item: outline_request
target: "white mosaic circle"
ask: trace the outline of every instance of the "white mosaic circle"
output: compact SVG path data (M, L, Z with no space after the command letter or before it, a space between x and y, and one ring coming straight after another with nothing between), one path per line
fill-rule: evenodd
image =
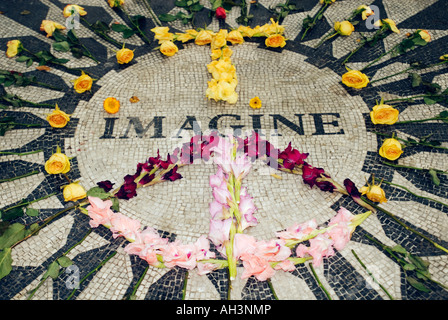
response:
M166 57L155 51L137 59L135 64L120 71L113 70L97 82L101 87L88 102L81 101L72 117L80 119L74 138L66 139L66 150L75 150L83 183L88 188L103 180L111 180L118 188L126 174L134 174L138 162L144 162L159 151L162 158L193 136L192 119L197 121L195 128L206 134L215 126L222 134L240 128L243 132L260 128L267 139L282 150L291 142L293 147L309 154L307 161L314 166L324 168L338 183L348 178L360 185L364 184L366 175L361 172L367 151L377 149L376 137L365 130L364 114L370 111L360 97L349 95L340 82L340 76L328 68L320 69L304 61L306 57L287 50L278 52L257 48L258 44L245 43L231 48L235 52L231 58L236 67L239 99L235 105L207 100L205 93L210 76L206 67L210 60L210 47L188 44L173 57ZM157 229L175 233L180 240L190 241L209 232L209 204L212 199L209 176L217 171L215 164L200 162L179 169L184 179L138 190L138 195L129 201L120 200L121 212ZM258 208L259 225L247 231L259 238L271 239L275 232L293 224L315 218L318 223L323 223L335 214L330 207L340 196L305 186L300 176L277 172L281 179L272 176L263 163L255 163L253 169L244 181ZM122 104L117 114L107 114L103 108L103 101L108 97L116 97ZM257 110L250 108L248 100L259 95L263 105ZM135 95L141 100L134 104L128 100Z

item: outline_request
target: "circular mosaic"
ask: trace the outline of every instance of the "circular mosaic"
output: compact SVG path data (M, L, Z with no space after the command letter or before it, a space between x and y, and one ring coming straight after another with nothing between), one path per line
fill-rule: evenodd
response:
M446 53L446 4L444 0L406 3L406 11L398 1L334 1L327 5L314 1L273 1L241 1L215 14L214 1L168 2L126 0L123 11L102 0L77 2L87 13L78 20L62 15L68 3L58 0L22 1L13 10L0 2L0 48L6 53L0 58L1 84L0 195L0 300L42 299L47 300L137 299L142 300L286 300L363 300L386 299L413 300L442 300L447 298L448 205L446 110L445 90L448 85L446 69L439 58ZM164 157L196 135L207 135L213 132L244 137L255 130L281 151L290 146L308 155L308 164L321 168L342 186L347 178L360 189L375 178L388 198L354 231L346 247L323 258L320 268L307 261L287 272L279 271L267 282L253 276L230 281L225 268L201 275L181 267L158 269L126 251L127 241L102 226L92 229L89 217L76 208L78 201L65 201L62 188L74 180L87 190L108 179L118 188L126 175L135 173L137 165L158 154ZM302 182L302 177L271 168L258 159L243 182L256 205L258 224L244 232L260 241L274 239L275 234L295 224L315 219L319 226L327 226L342 206L358 216L366 211L353 197L336 192L325 192ZM208 179L218 171L212 160L200 160L179 169L182 179L139 189L138 196L120 202L120 213L158 231L161 238L189 243L209 234L212 189ZM172 56L163 55L151 29L166 25L171 32L183 33L205 27L214 31L235 29L245 20L252 29L270 22L279 18L287 36L285 47L267 47L264 37L246 38L244 43L232 46L231 62L236 68L238 101L234 104L206 98L206 89L212 77L206 66L212 61L210 47L178 42L179 50ZM58 34L47 36L49 28L39 29L44 20L62 24L73 21L78 39L74 55L54 49ZM375 15L354 25L350 35L327 38L316 50L316 45L333 31L334 22L347 18L360 4L373 7ZM373 124L369 114L382 98L398 110L400 121L392 125ZM341 76L350 69L361 69L381 54L382 58L365 71L371 82L360 90L341 84ZM371 46L357 47L375 32L372 18L392 19L401 33L390 32ZM421 28L431 37L400 56L388 55L389 50ZM398 159L388 162L379 152L385 138L399 137L405 146ZM69 157L70 169L64 174L49 174L45 163L58 150ZM64 128L53 128L46 118L57 106L71 117ZM76 93L73 83L83 69L95 79L90 90ZM27 50L28 58L10 59L6 50L18 38ZM120 64L115 54L124 45L135 53L131 62ZM102 105L109 96L121 102L117 113L107 113ZM47 68L29 54L46 50ZM399 73L417 62L431 66ZM251 108L250 99L259 96L262 108ZM394 258L400 254L412 260L405 266ZM322 17L305 32L305 26L322 11ZM246 272L244 263L237 264L238 276ZM52 59L50 55L68 60L64 66ZM27 86L28 76L40 83ZM10 99L14 94L23 99L18 102ZM189 16L185 7L195 5ZM139 23L143 34L134 27Z

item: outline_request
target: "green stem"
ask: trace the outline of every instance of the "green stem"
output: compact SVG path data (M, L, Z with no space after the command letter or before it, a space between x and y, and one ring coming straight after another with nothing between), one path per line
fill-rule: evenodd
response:
M63 92L64 90L64 89L57 87L44 83L38 81L34 81L36 82L32 82L39 86L47 88L54 90Z
M75 244L71 247L69 249L56 259L55 260L55 261L60 258L67 255L71 250L83 242L92 231L91 227L88 231L80 241ZM36 288L33 289L30 293L27 299L27 300L31 300L35 293L45 281L48 278L43 278L39 283Z
M267 282L271 291L273 295L275 300L279 300L279 299L276 293L272 284L271 279L267 279Z
M16 126L34 127L39 127L42 125L38 124L28 124L18 123L12 122L8 122L8 124Z
M384 164L393 167L400 168L415 169L413 170L426 171L433 170L438 173L444 174L448 174L448 172L446 171L441 170L437 169L428 169L411 166L400 165L391 163L384 161L381 162Z
M416 141L409 141L401 138L395 137L394 138L394 139L405 142L405 143L410 144L419 145L440 149L448 150L448 148L446 147L439 146L435 146L429 143L420 142ZM380 132L372 131L372 133L383 136L391 138L392 136ZM395 166L399 166L397 165L392 165Z
M182 294L182 300L185 300L186 296L186 292L188 279L189 273L190 272L186 271L185 278L183 285Z
M448 204L446 204L437 200L433 199L428 197L420 196L416 194L411 191L406 187L398 184L393 183L383 180L382 179L382 183L385 183L389 185L395 186L401 188L405 190L409 193L416 197L423 199L429 200L435 202L444 206L448 207Z
M365 70L367 68L377 62L383 57L391 52L397 48L401 43L397 44L389 50L385 52L378 57L376 59L369 63L360 70L361 71Z
M390 217L396 222L406 229L407 230L412 232L417 235L426 240L436 247L437 248L447 253L448 253L448 249L447 249L433 241L433 240L422 234L416 230L410 227L398 219L395 215L388 211L374 204L368 200L363 197L361 197L365 202L369 204L376 209L384 213Z
M329 36L323 38L314 48L316 49L326 41L330 39L338 34L338 32L334 32L334 33L329 35Z
M143 1L148 10L154 21L156 25L161 26L162 26L162 24L153 11L150 5L150 0L145 0L147 1Z
M313 18L313 20L312 25L314 26L318 17L322 14L324 13L324 12L327 8L329 4L330 3L325 3L322 7L315 15ZM305 37L308 31L311 27L307 27L304 32L301 38L302 42Z
M309 266L319 286L324 292L330 301L332 299L329 293L323 285L317 275L312 265L312 263L309 263Z
M370 83L372 83L388 79L400 74L402 74L409 71L410 70L414 69L413 67L409 67L409 68L403 70L397 73L387 76L386 76L382 78L371 81ZM361 71L364 69L359 70Z
M394 300L393 296L391 296L388 292L375 278L371 272L360 259L357 254L356 254L354 250L351 250L353 254L357 260L370 276L371 276L375 283L377 283L379 286L387 295L391 300Z
M415 123L419 123L428 121L437 120L443 120L447 121L448 119L447 117L432 117L434 118L429 118L425 119L417 120L399 121L394 124L404 124Z
M148 44L152 43L151 42L147 37L145 33L143 33L138 24L134 23L130 16L126 10L120 6L119 7L122 11L126 15L128 19L131 23L138 31L139 33L142 37L145 43L146 42Z
M84 277L80 280L79 285L85 281L88 277L99 269L105 264L114 256L115 256L117 252L115 251L104 260L96 267L92 270ZM77 289L76 287L71 293L66 300L70 300L75 293Z
M99 36L104 40L105 40L121 49L122 48L122 44L110 37L106 34L92 27L94 26L88 22L85 18L81 17L82 21L87 27L90 30Z
M37 174L40 172L36 170L33 171L19 176L18 176L8 179L0 179L0 183L13 181L16 180L33 175Z
M142 275L139 279L135 286L134 286L133 290L131 294L128 298L127 300L133 299L135 296L135 294L144 278L149 268L149 266L147 266L144 271Z
M37 150L35 151L26 152L22 153L10 152L1 152L0 150L0 155L14 155L23 156L27 155L32 154L43 152L43 150Z

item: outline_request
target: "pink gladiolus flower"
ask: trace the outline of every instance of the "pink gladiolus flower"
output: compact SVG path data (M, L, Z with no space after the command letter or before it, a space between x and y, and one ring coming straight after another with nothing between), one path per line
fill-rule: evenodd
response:
M284 241L279 239L274 239L269 241L258 241L256 245L255 253L254 254L265 259L270 262L286 260L291 254L290 248L286 247Z
M236 178L241 180L242 179L248 174L250 170L252 165L248 158L244 155L241 155L236 157L234 161L231 162L230 166L233 173Z
M308 248L303 245L299 245L296 249L296 253L298 257L303 257L307 254L313 257L313 265L317 267L321 264L323 257L328 257L334 255L333 245L334 241L324 234L320 234L315 237L309 240L310 244Z
M210 178L210 187L214 188L216 187L220 187L222 183L225 178L224 173L221 167L218 167L218 170L215 175L211 175Z
M168 243L168 239L160 237L160 236L155 229L150 227L146 227L143 231L137 234L135 241L130 243L125 247L125 251L129 254L140 255L144 250L149 248L154 249L158 249L160 248Z
M114 214L114 212L110 209L112 205L112 200L106 200L104 201L99 198L90 196L88 198L90 204L87 208L89 217L93 220L89 220L89 225L93 228L99 227L97 226L102 225L107 227L111 227L111 219Z
M316 231L318 226L315 219L313 219L309 221L301 224L294 224L293 226L289 227L284 231L276 233L276 236L286 241L287 240L295 240L300 241L304 239L308 236L313 232Z
M328 231L327 230L326 235L334 241L334 248L338 250L341 250L350 242L352 229L351 228L347 222L340 222Z
M215 253L210 251L210 244L206 237L207 236L202 236L196 241L195 245L196 251L196 260L198 261L202 260L215 258Z
M239 233L237 233L234 238L234 242L233 253L235 259L239 259L241 255L246 254L254 254L254 253L256 249L256 241L254 237L245 234Z
M255 255L246 253L241 256L241 260L243 261L244 271L240 279L246 279L253 275L256 279L260 281L264 281L270 278L275 274L275 270L270 266L269 262L262 258Z
M224 180L219 187L215 187L212 192L215 199L215 200L224 205L227 205L228 203L232 198L230 193L227 187L227 184Z
M219 266L215 264L207 262L208 263L202 263L198 262L197 265L198 274L200 275L204 275L209 273L217 269Z
M121 236L125 237L128 241L135 241L140 233L140 229L141 225L139 221L130 218L120 213L115 213L111 219L111 225L110 229L113 233L114 238Z
M163 257L163 260L166 267L171 268L177 266L191 270L195 268L197 263L196 258L196 248L193 244L185 245L182 244L178 241L174 241L165 246L160 250Z
M226 212L229 207L226 205L224 205L215 200L210 203L209 208L212 220L220 220L225 219L229 216L226 216Z
M282 261L276 265L275 264L274 270L282 270L287 272L291 272L295 270L296 268L293 262L289 260L286 260Z
M210 227L208 237L213 243L217 247L222 245L229 240L229 236L230 230L232 224L232 220L229 218L230 219L222 220L210 220Z

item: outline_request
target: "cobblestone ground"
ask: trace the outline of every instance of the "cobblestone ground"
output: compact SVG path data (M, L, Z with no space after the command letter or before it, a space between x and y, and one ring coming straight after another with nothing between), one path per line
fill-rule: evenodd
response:
M136 33L123 40L123 33L111 30L107 33L116 43L103 39L87 26L131 25L125 12L110 7L106 0L79 0L76 4L83 7L87 13L74 30L79 40L98 61L54 50L55 39L39 29L43 20L51 20L66 26L62 11L70 2L66 0L0 1L0 69L8 71L2 74L0 122L14 122L0 138L0 157L1 259L0 300L119 300L132 298L138 300L390 300L444 300L448 298L448 178L447 70L445 65L432 66L447 52L448 34L446 19L448 2L444 0L378 0L374 1L336 0L303 38L303 21L307 16L314 17L323 6L317 0L285 1L294 7L280 18L287 40L284 48L268 48L262 38L246 38L244 43L232 46L232 62L236 67L238 101L234 104L206 99L205 93L210 76L206 67L211 61L210 46L199 46L191 42L178 43L179 50L172 58L162 55L150 29L160 24L175 32L201 28L213 30L238 28L242 10L248 10L250 27L267 24L271 18L278 19L283 0L261 0L229 7L225 21L214 16L211 1L201 0L193 21L158 21L159 15L188 11L173 0L161 1L125 0L124 8L129 16L141 15L141 28L148 40ZM322 168L341 184L347 177L360 188L375 178L384 190L387 200L354 231L350 243L315 267L308 261L297 265L294 271L277 271L269 281L261 281L253 276L242 280L243 264L238 265L238 275L229 288L227 269L220 269L204 275L182 268L156 268L139 258L123 251L128 242L122 237L114 238L110 230L102 226L91 229L88 216L73 207L77 203L64 201L62 187L75 180L87 190L108 179L119 187L125 175L134 173L137 164L159 153L164 156L199 132L212 131L240 133L258 129L266 139L282 150L290 143L301 152L309 153L307 160L314 166ZM120 212L158 230L163 237L191 244L209 232L209 203L213 200L208 178L216 172L215 164L200 162L179 169L183 179L149 187L130 200L120 201ZM255 162L244 182L256 205L258 224L246 232L260 240L268 240L289 226L312 219L325 226L342 206L357 215L366 211L348 196L310 188L296 175L280 171L272 172L262 163ZM319 41L332 32L335 21L345 20L353 10L364 4L375 8L375 17L394 20L401 33L391 33L371 46L367 45L352 55L346 65L341 64L365 37L371 37L376 31L369 19L360 21L351 35L334 37L315 48ZM361 89L348 88L340 81L347 68L358 70L392 48L418 29L428 30L431 42L398 56L388 54L364 71L372 83ZM6 57L7 42L17 39L21 41L25 49L20 55L29 57L40 51L48 51L58 58L70 60L64 64L44 63L51 69L38 71L39 62ZM392 125L373 125L369 113L383 97L400 111L399 122ZM58 146L70 159L71 168L67 174L48 174L44 165ZM400 158L391 162L378 154L383 140L393 135L406 145ZM56 104L72 118L64 128L52 128L46 119ZM80 74L81 69L96 79L90 91L77 94L72 83ZM25 225L29 235L37 224L41 229L23 240L8 242L12 224ZM10 84L9 71L52 86ZM117 64L116 53L123 44L134 52L134 59L128 64ZM115 97L122 103L119 112L110 115L102 108L106 97ZM252 109L248 101L256 96L262 100L262 108ZM397 260L401 253L389 249L398 245L404 250L407 263ZM416 64L426 67L391 76ZM4 99L12 95L20 96L22 103ZM72 264L66 267L60 256L68 257ZM402 98L420 96L411 102ZM444 116L445 120L425 120ZM139 102L129 101L135 95ZM419 265L424 273L414 270Z

